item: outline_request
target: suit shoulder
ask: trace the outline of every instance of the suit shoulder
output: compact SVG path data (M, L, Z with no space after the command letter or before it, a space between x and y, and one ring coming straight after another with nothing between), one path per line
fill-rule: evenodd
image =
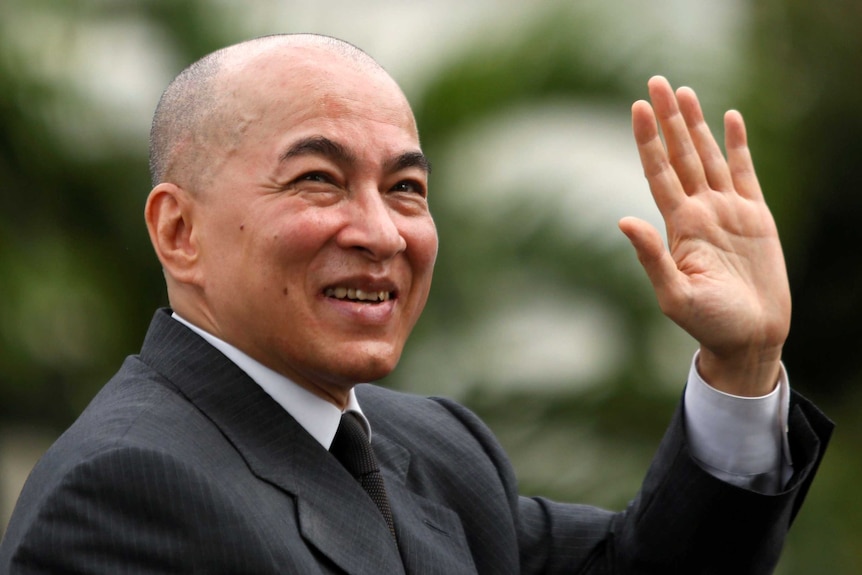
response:
M212 425L195 407L134 356L127 359L119 371L95 396L77 419L54 443L39 460L28 478L22 497L49 492L78 466L114 454L138 450L142 452L165 453L194 442L176 442L176 436L194 438L213 434Z
M235 534L246 524L240 492L229 489L230 481L213 481L214 474L170 451L117 442L85 457L66 461L64 466L34 473L29 480L10 521L0 552L0 572L6 564L36 565L48 572L83 572L88 569L93 556L104 555L119 563L106 570L119 569L131 555L172 556L177 571L190 572L202 561L199 547L209 540L220 537L218 525L231 524ZM170 553L154 544L166 535L176 553ZM224 539L225 545L210 550L208 557L214 557L225 548L229 539ZM140 536L154 546L142 552Z
M185 426L193 425L201 417L196 408L160 375L144 364L135 356L130 356L114 377L100 390L74 423L57 441L58 448L71 443L82 448L97 451L120 444L163 445L165 433L175 432Z
M357 398L369 419L378 419L398 422L399 426L417 426L427 429L431 427L442 427L451 431L452 426L457 423L464 427L469 433L483 435L492 433L482 420L468 408L452 399L440 397L427 397L388 389L372 384L361 384L356 387Z
M435 430L447 433L464 433L484 435L491 433L481 420L467 408L450 399L421 396L392 390L371 384L356 385L356 394L362 408L371 423L373 429L396 427L401 430L419 429L426 433L434 433Z
M466 407L450 399L435 397L426 397L390 390L373 385L363 384L356 389L358 399L371 424L373 434L380 433L404 446L410 446L413 456L435 467L457 472L460 466L468 462L474 467L485 467L486 472L494 473L510 488L514 483L514 474L508 457L494 434L480 418Z

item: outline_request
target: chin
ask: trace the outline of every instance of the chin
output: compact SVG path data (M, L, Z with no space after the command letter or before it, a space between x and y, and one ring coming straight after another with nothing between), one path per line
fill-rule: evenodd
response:
M377 381L387 376L393 371L398 362L376 362L371 365L364 366L353 371L351 380L356 383L365 383Z
M396 367L400 358L400 348L395 352L391 348L382 354L380 349L366 350L360 353L342 356L342 374L356 384L376 381L390 374Z

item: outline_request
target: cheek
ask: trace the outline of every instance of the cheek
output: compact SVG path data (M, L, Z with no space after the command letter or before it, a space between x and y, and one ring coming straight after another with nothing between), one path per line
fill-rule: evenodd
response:
M279 297L300 298L297 303L319 287L320 280L332 272L333 262L330 251L326 249L334 233L332 223L326 218L285 216L278 225L270 227L268 233L261 239L265 247L258 250L259 264L271 272L270 285L276 289Z
M432 274L438 250L438 238L435 225L429 217L428 221L413 227L408 233L406 237L408 248L411 253L411 261L414 268L414 273L428 277Z
M432 221L431 223L412 229L413 233L407 238L408 252L408 259L412 276L412 286L411 291L413 295L411 308L412 324L416 321L423 310L429 294L438 247L438 238Z
M277 225L273 226L265 238L271 250L278 254L285 262L306 260L321 249L333 235L332 223L325 218L310 216L297 217L293 216L284 216Z

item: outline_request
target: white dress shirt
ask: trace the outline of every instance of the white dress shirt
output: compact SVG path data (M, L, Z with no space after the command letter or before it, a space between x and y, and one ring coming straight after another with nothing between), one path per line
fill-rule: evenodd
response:
M691 365L684 398L686 429L692 455L709 473L732 484L766 493L776 493L789 477L792 470L786 436L786 426L789 403L789 385L786 373L782 365L779 383L774 391L766 396L755 398L737 397L716 390L703 381L695 368L697 353ZM260 363L233 346L201 329L174 313L173 317L197 333L237 365L299 423L313 437L328 451L336 432L342 413L336 406ZM345 411L356 412L371 437L370 426L359 405L352 388Z

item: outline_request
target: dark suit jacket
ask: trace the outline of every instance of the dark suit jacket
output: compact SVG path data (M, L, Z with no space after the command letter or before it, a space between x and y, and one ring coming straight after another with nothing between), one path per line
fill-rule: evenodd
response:
M153 321L140 355L128 358L120 370L35 467L21 495L0 550L0 573L349 573L354 574L663 573L768 573L777 559L784 534L803 499L831 431L831 423L806 401L794 396L790 425L796 473L784 493L768 497L727 485L701 470L688 455L680 412L675 415L637 498L621 513L518 496L511 466L491 432L468 410L449 400L421 398L368 385L357 386L357 396L371 423L397 529L397 548L376 506L338 462L235 365L162 309Z

